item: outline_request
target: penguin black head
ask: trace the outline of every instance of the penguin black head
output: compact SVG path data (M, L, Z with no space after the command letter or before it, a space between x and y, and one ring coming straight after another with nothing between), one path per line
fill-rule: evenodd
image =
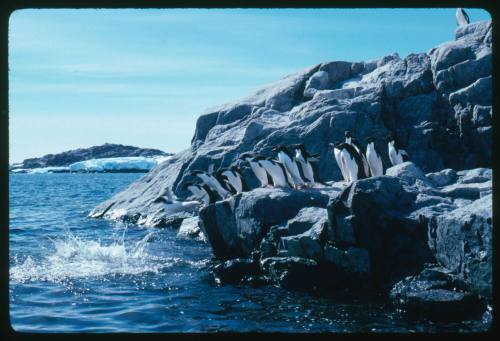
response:
M346 130L344 134L346 138L352 138L352 133L348 130Z
M189 173L189 175L195 176L200 174L204 174L206 172L199 170L191 170Z
M393 134L391 133L387 135L386 138L386 142L396 141L395 140L395 138Z
M239 155L238 158L240 160L245 161L249 161L255 158L255 154L251 152L246 152L244 153Z
M272 149L272 151L279 152L289 152L288 148L284 145L282 144L280 144L276 146Z
M189 186L199 186L193 182L189 181L187 182L185 182L182 187L182 190L184 190L188 189Z
M341 142L337 141L333 143L329 143L329 146L333 147L331 148L335 148L339 149L339 147L341 144Z
M375 143L375 141L374 137L370 136L366 138L366 142L367 144L371 143Z

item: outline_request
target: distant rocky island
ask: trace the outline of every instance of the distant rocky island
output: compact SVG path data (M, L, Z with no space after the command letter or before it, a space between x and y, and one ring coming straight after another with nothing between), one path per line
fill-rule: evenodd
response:
M178 228L204 234L215 255L214 277L218 282L252 286L272 284L292 289L319 291L327 294L333 291L377 292L409 314L451 320L482 316L484 321L491 321L492 279L492 26L490 20L457 27L454 40L439 45L427 52L413 53L401 59L396 53L377 60L356 62L334 61L318 64L276 82L239 101L212 109L199 117L190 148L176 154L127 188L90 211L90 217L122 220L141 225ZM318 176L329 185L318 188L262 188L248 166L243 164L240 171L248 183L249 190L201 207L182 205L189 196L185 184L196 180L191 171L230 166L244 152L251 151L266 157L276 157L275 145L303 143L309 152L319 155ZM346 129L362 142L370 135L383 147L384 175L355 181L345 186L329 143L343 140ZM412 161L390 167L385 138L390 132L399 137Z
M115 144L105 143L105 144L88 148L80 148L56 154L48 154L38 158L29 158L20 163L11 165L10 171L17 173L50 173L73 172L146 172L164 160L168 159L172 154L157 149L143 148L119 144Z

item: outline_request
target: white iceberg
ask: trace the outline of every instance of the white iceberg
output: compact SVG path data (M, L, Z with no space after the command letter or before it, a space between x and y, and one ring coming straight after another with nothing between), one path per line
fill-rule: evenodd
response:
M69 165L70 172L115 172L138 171L142 171L146 172L162 162L168 160L172 156L158 156L154 157L125 157L105 158L93 159L77 162Z

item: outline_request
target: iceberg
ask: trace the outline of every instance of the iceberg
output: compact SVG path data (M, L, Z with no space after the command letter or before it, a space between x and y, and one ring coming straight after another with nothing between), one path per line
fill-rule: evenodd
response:
M69 170L72 172L146 172L148 171L157 165L171 158L171 156L156 156L154 157L125 157L105 158L93 159L77 162L69 165Z

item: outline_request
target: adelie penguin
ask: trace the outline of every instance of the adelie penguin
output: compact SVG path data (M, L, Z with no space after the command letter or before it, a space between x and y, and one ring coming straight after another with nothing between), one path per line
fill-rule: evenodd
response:
M331 143L329 144L333 149L335 159L339 168L340 168L342 176L344 180L344 182L349 182L349 175L344 163L342 159L342 154L341 156L342 151L340 148L341 142L334 142L336 143Z
M229 167L231 168L222 169L217 172L222 176L223 181L228 185L228 188L232 194L242 193L244 191L248 190L246 183L244 179L235 165Z
M401 148L401 147L398 140L391 134L387 137L388 147L388 153L390 161L393 166L404 162L409 161L409 156L407 152Z
M240 155L238 159L244 162L248 162L252 171L261 184L261 187L266 187L273 184L272 179L266 170L259 162L259 160L263 160L266 158L262 156L255 155L252 153L248 152Z
M313 155L309 154L305 148L304 144L296 144L288 146L296 152L294 158L298 163L302 169L302 173L307 182L308 186L314 186L316 182L320 182L319 177L318 171L316 166L319 159L317 154Z
M457 8L456 13L456 17L457 25L460 26L464 26L469 24L470 22L469 16L467 14L463 8Z
M288 178L288 182L293 186L291 187L298 188L304 186L305 183L301 176L297 163L294 159L293 155L287 147L281 144L277 146L272 150L278 153L278 160L284 165L286 170L286 174Z
M363 150L361 146L353 137L352 139L352 135L350 131L345 131L345 135L346 141L344 141L354 147L360 156L362 160L364 171L367 177L370 176L370 168L367 160Z
M383 175L383 165L381 152L375 142L375 140L373 137L369 137L365 140L367 141L366 154L366 158L369 165L370 169L371 176L379 176Z
M215 203L217 200L217 193L208 186L209 185L204 184L200 185L201 184L195 184L191 182L189 182L184 185L185 189L186 188L194 195L188 199L193 199L199 201L200 201L205 205L212 204L210 203Z
M352 183L354 181L368 177L369 175L365 173L363 162L362 158L355 148L351 144L345 143L340 143L337 147L340 151L340 158L344 168L348 176L348 183Z
M224 187L218 179L212 175L200 170L194 170L190 172L190 175L195 176L196 176L203 181L202 182L217 192L220 197L225 198L229 196L230 192L225 188ZM209 167L209 171L213 170L213 167Z
M268 172L272 179L273 185L275 187L292 187L287 178L285 166L277 160L273 160L270 156L265 158L258 161L261 166Z

